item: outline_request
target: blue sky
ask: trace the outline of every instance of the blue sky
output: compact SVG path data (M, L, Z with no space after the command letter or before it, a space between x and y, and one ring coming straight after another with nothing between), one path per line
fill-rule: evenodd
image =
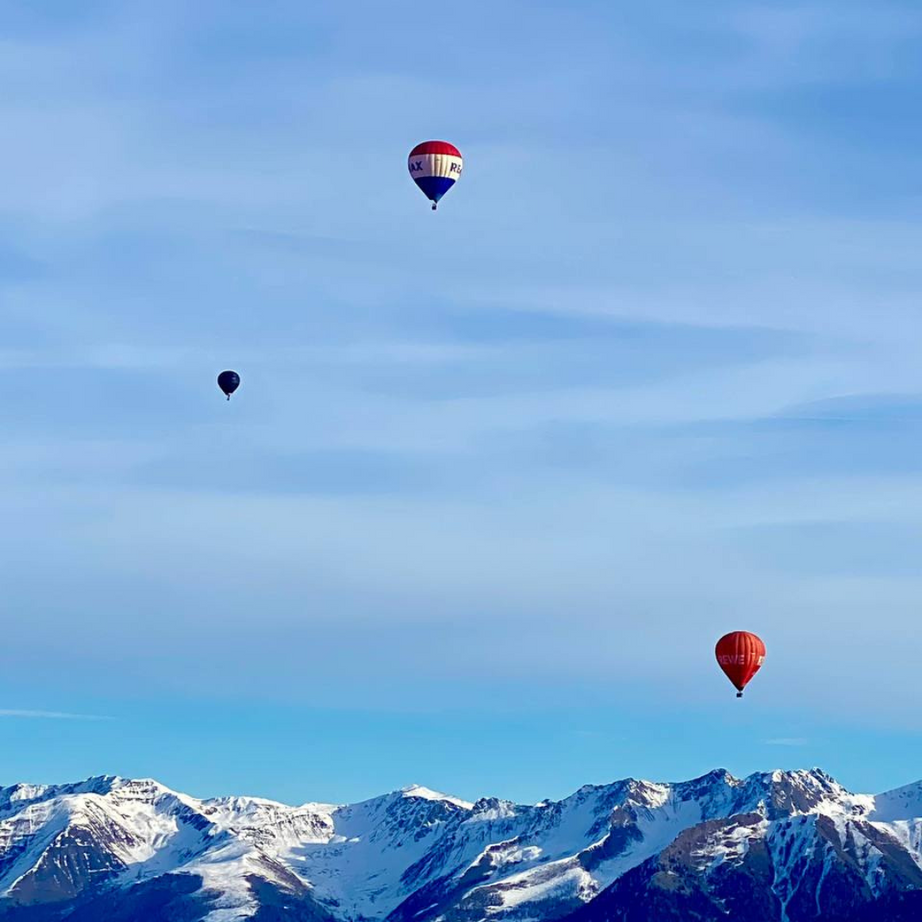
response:
M922 11L912 2L711 3L471 2L435 24L408 4L272 2L253 5L165 3L1 3L0 220L0 492L4 641L0 648L0 782L68 780L99 772L154 777L193 794L252 793L292 800L353 800L416 781L470 798L489 793L529 801L629 775L678 780L722 765L735 772L819 764L854 789L880 790L922 777L922 721L917 706L922 515L922 338L918 152ZM465 177L434 216L405 173L406 152L424 138L449 138L465 155ZM758 631L769 660L741 704L712 661L714 640L732 628ZM237 368L244 384L228 405L213 384L221 368Z

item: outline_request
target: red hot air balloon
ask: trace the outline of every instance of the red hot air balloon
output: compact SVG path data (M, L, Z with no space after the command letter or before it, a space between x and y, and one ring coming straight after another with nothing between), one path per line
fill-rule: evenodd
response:
M762 666L767 651L762 640L755 634L743 631L736 631L723 636L717 643L715 652L717 660L721 668L737 690L737 697L741 697L745 687Z

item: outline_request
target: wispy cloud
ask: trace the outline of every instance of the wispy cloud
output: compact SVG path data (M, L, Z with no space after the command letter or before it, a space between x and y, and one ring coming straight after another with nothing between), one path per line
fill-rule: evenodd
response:
M805 738L793 737L785 737L781 738L776 738L768 739L763 741L765 745L795 747L807 745L809 741Z
M32 719L73 720L102 721L112 720L113 718L106 716L40 710L20 709L0 709L0 717Z

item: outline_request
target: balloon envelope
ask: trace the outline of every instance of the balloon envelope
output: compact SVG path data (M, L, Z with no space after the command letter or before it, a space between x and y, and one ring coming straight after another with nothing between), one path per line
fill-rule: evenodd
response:
M461 176L463 165L462 156L456 147L445 141L427 141L416 146L410 153L408 161L408 169L411 177L423 193L436 205Z
M740 697L745 687L762 666L767 651L762 640L755 634L743 631L736 631L723 636L717 643L715 652L718 663L738 692Z
M240 381L239 375L235 371L227 370L222 372L218 375L217 382L219 387L224 394L229 398L232 393L239 387Z

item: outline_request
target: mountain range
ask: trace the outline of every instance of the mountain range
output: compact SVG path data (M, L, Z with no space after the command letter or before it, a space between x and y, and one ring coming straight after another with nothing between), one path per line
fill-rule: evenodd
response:
M880 795L852 794L821 770L759 773L739 780L722 769L680 784L629 780L583 787L563 800L524 805L489 797L471 803L417 785L351 805L309 803L294 807L250 796L201 800L178 793L156 782L105 776L63 786L18 784L0 789L0 922L277 922L539 922L564 919L570 922L713 922L737 919L746 922L919 922L922 910L922 782Z

